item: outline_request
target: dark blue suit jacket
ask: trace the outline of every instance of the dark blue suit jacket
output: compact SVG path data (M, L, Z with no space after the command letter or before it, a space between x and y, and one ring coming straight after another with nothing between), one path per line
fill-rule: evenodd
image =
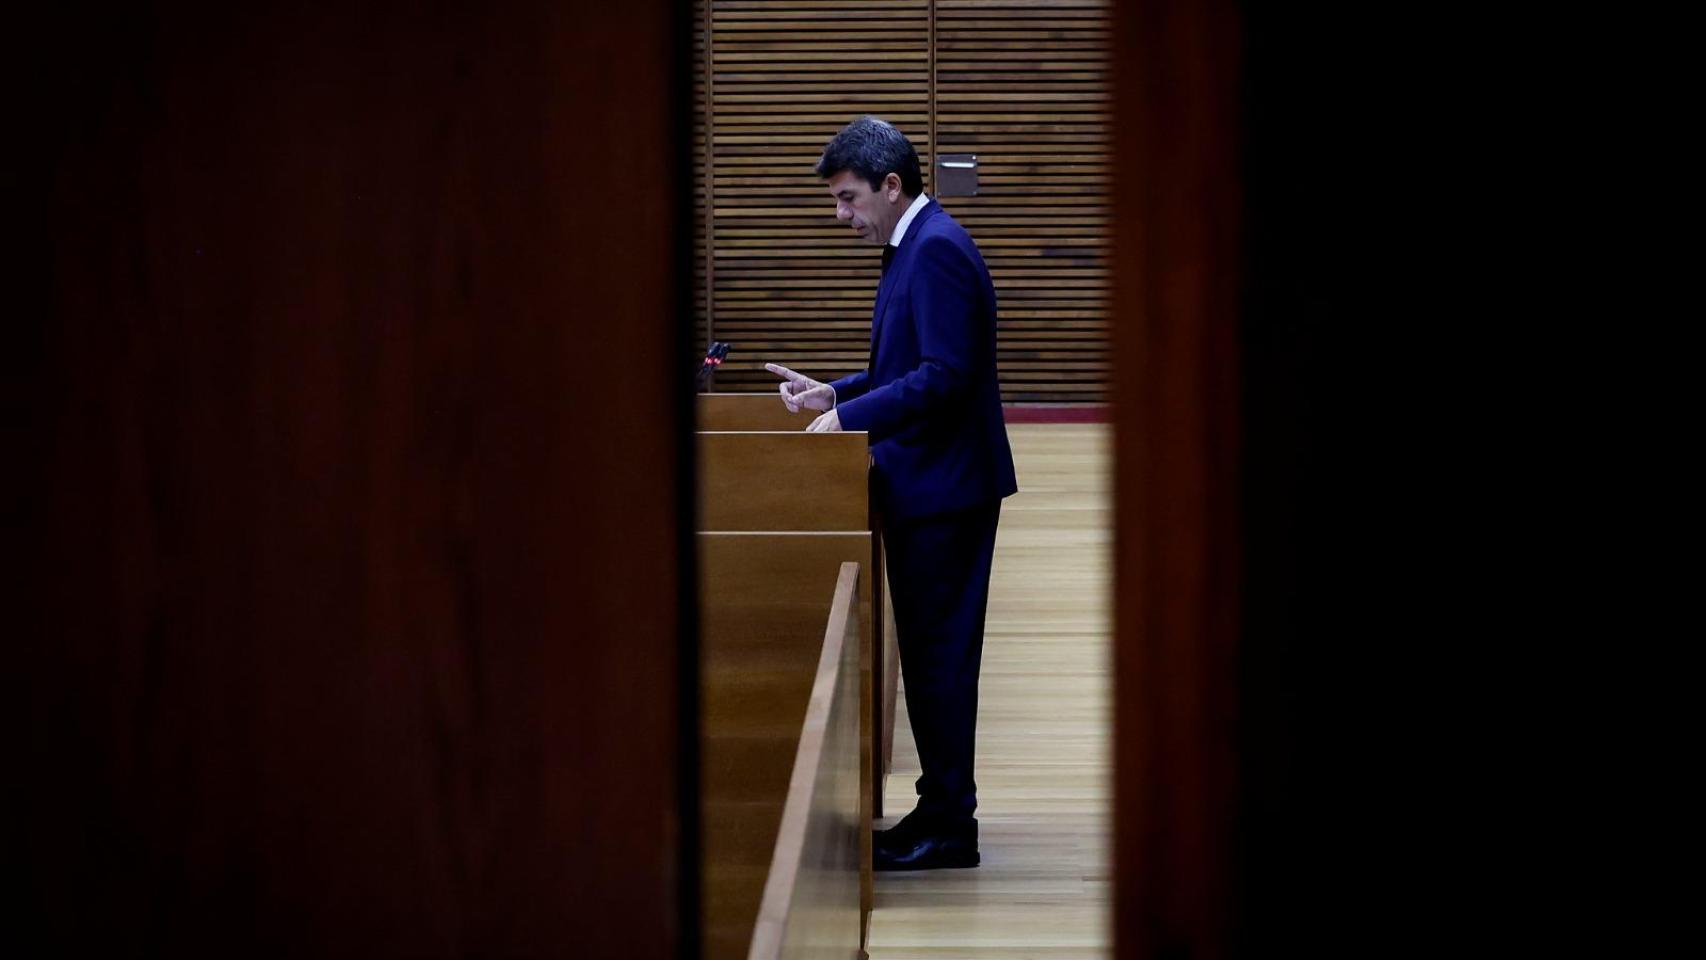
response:
M990 503L1017 492L1016 478L1002 411L996 364L996 296L989 272L969 234L932 198L914 217L879 285L872 321L872 357L869 369L833 382L842 429L869 432L875 464L874 491L885 514L898 518L924 517Z

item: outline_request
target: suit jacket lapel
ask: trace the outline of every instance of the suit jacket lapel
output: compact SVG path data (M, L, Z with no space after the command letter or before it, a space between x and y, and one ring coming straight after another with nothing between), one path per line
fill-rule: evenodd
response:
M867 367L868 374L874 370L884 318L889 306L890 294L899 283L899 277L904 272L910 272L910 255L916 251L917 243L908 243L904 237L902 243L897 247L889 267L879 283L873 314L870 356ZM941 208L932 197L919 212L907 229L907 237L916 238L923 223Z
M898 271L899 252L889 270L880 280L873 312L867 371L868 376L874 373L878 344L882 323L882 318L886 308L889 292L895 284Z

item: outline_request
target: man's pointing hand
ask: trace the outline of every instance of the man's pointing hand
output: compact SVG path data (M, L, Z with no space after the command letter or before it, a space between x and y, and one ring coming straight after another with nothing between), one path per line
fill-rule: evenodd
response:
M820 411L830 411L835 405L835 393L832 387L774 363L767 363L764 369L784 379L779 386L782 399L789 412L798 413L802 408Z

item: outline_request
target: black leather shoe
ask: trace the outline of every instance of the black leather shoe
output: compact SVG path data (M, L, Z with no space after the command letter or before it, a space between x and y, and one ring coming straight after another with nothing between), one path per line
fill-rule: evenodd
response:
M895 846L909 843L913 840L930 832L931 823L929 815L918 809L914 809L893 826L885 830L873 830L873 848L885 845Z
M977 821L970 820L956 825L939 825L908 830L906 836L895 836L901 825L887 832L882 840L873 844L873 868L877 871L903 871L977 867L980 862L977 839Z

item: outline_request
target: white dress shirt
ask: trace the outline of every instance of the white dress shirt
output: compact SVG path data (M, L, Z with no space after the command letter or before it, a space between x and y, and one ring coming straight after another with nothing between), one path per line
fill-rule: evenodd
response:
M887 243L898 248L912 221L928 202L928 196L921 192L913 201L897 223L891 238Z

